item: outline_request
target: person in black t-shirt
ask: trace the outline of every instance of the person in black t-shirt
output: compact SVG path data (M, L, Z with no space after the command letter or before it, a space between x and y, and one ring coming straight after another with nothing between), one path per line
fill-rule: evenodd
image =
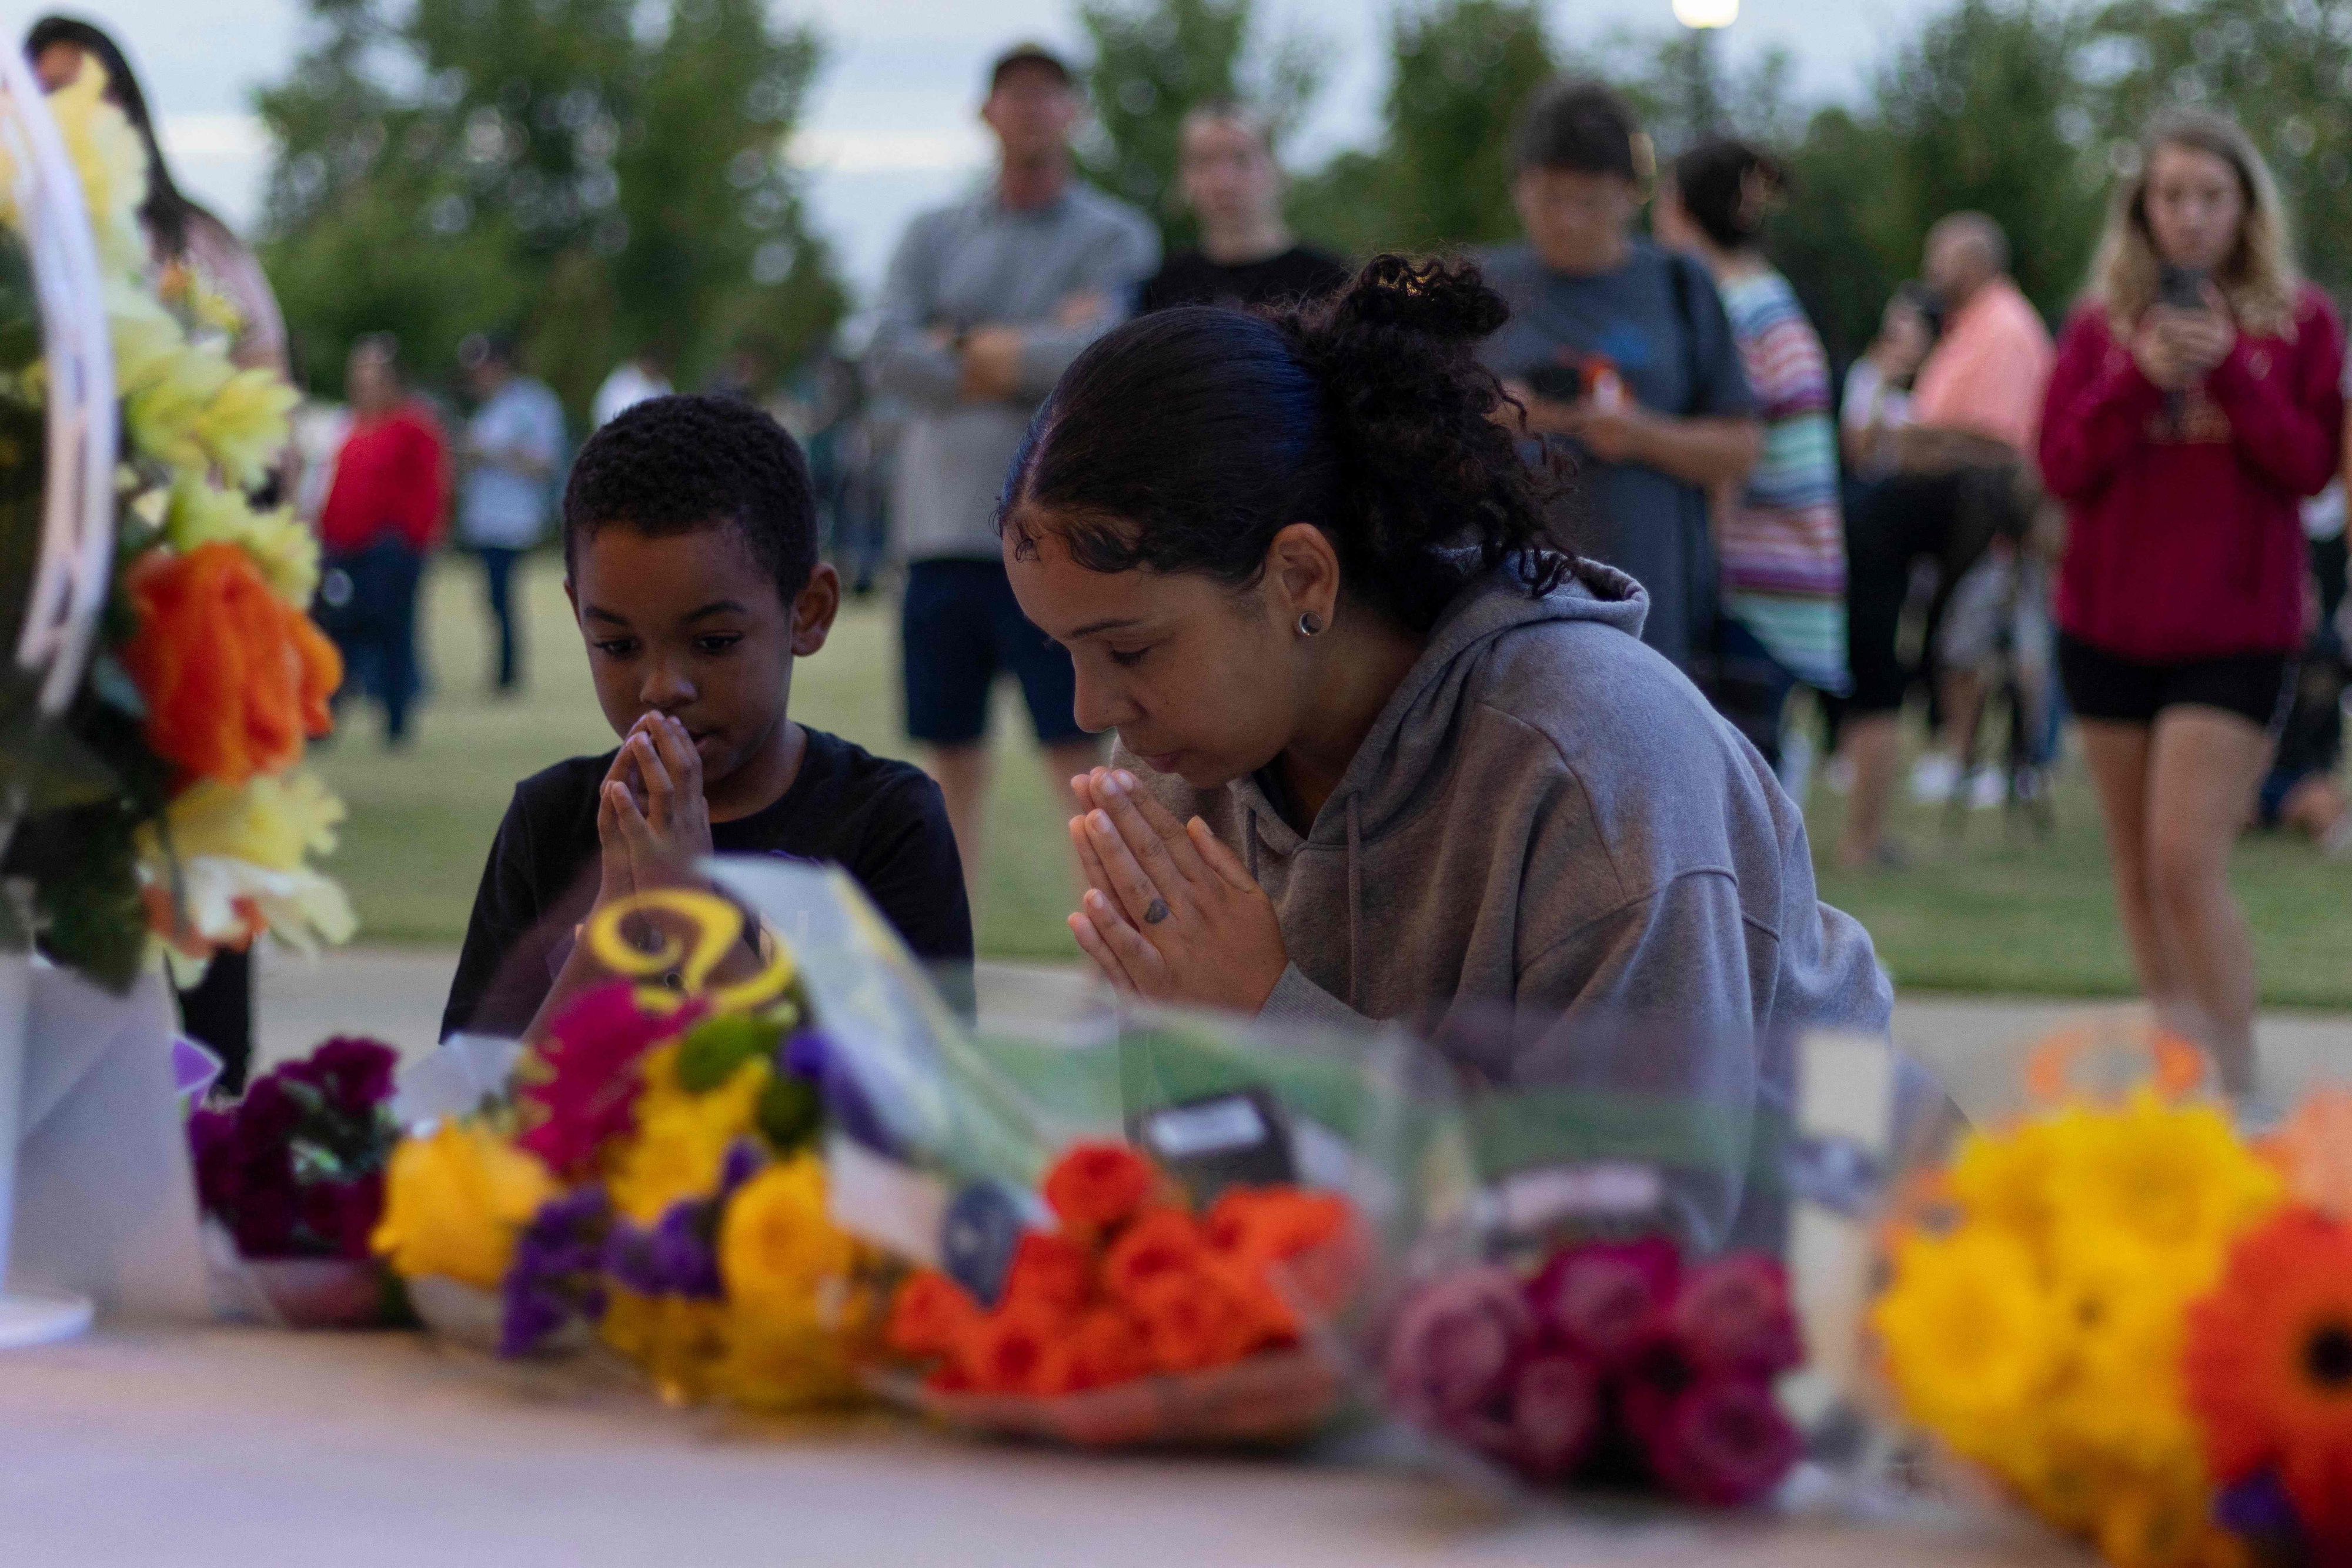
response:
M1181 305L1246 305L1315 298L1335 291L1350 277L1350 269L1335 256L1295 243L1281 214L1283 174L1274 156L1270 128L1262 115L1228 99L1199 104L1186 115L1180 131L1180 178L1185 199L1202 225L1202 246L1171 255L1140 292L1139 313Z
M938 786L920 770L791 721L786 714L793 663L822 649L840 605L835 569L817 560L814 497L801 449L767 414L739 400L673 395L637 404L601 428L579 453L563 500L566 580L604 713L624 742L614 753L561 762L520 783L490 851L443 1019L443 1036L462 1030L522 1037L572 996L608 977L574 935L593 908L646 886L698 885L694 860L709 853L773 853L843 865L921 959L947 968L948 989L968 993L973 936L960 860ZM748 946L715 976L753 962Z

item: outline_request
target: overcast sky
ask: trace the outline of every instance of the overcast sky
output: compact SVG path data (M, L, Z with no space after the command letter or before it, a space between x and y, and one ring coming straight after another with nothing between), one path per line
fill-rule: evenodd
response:
M1076 44L1073 0L785 0L778 14L814 19L831 47L796 152L812 169L813 221L837 246L850 277L864 290L878 277L897 232L910 214L951 195L983 168L988 149L972 117L981 70L1005 41L1028 37L1067 47ZM295 0L67 0L70 9L107 25L131 54L162 120L175 171L184 184L238 225L254 214L271 152L248 110L251 89L279 77L299 47L304 6ZM1798 57L1801 89L1810 99L1847 99L1858 91L1873 65L1940 0L1743 0L1740 20L1725 39L1733 58L1778 43ZM1327 44L1328 79L1309 121L1290 150L1294 162L1312 165L1335 149L1371 139L1385 83L1382 37L1391 0L1258 0L1261 16L1276 27L1303 25ZM1554 35L1569 41L1595 37L1613 26L1671 26L1668 0L1550 0Z

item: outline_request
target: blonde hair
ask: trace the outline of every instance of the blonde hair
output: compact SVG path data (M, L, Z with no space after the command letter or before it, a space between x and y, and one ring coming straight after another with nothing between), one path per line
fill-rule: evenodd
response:
M2145 208L2155 156L2165 148L2178 148L2218 157L2236 172L2244 205L2239 239L2213 278L2240 326L2259 334L2293 338L2301 276L2294 258L2289 219L2270 171L2249 137L2233 120L2203 110L2175 109L2154 119L2139 142L2137 169L2117 186L2093 263L2088 295L2103 306L2117 336L2127 335L2158 293L2160 263Z

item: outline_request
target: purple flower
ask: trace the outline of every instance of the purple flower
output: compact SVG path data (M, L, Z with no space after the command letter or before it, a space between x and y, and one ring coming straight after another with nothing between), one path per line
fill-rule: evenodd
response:
M1670 1331L1690 1364L1704 1372L1741 1373L1767 1378L1801 1364L1804 1355L1782 1264L1759 1252L1738 1252L1717 1258L1685 1274L1670 1312Z
M1664 1330L1680 1269L1680 1255L1672 1240L1652 1236L1629 1244L1591 1243L1557 1251L1526 1288L1528 1301L1542 1328L1605 1372L1625 1367Z
M722 1202L767 1164L766 1154L752 1138L738 1138L730 1146L724 1157L717 1201Z
M1442 1276L1419 1287L1401 1306L1388 1336L1384 1369L1387 1392L1395 1407L1407 1418L1429 1430L1456 1436L1488 1452L1508 1452L1510 1440L1505 1400L1515 1367L1532 1347L1537 1328L1516 1276L1507 1269L1480 1265Z
M328 1256L361 1260L371 1256L371 1239L383 1207L383 1173L377 1169L349 1181L313 1181L299 1188L298 1211L302 1228L329 1249Z
M1723 1375L1701 1380L1664 1399L1637 1428L1652 1472L1665 1488L1686 1500L1712 1506L1742 1506L1763 1498L1782 1479L1801 1454L1801 1440L1763 1380L1748 1376Z
M1604 1410L1601 1379L1591 1364L1572 1354L1555 1352L1533 1355L1520 1364L1511 1387L1508 1458L1522 1474L1536 1481L1559 1481L1569 1478L1590 1452L1601 1430Z
M2301 1521L2293 1500L2274 1470L2267 1469L2253 1472L2221 1490L2215 1501L2214 1521L2223 1529L2275 1551L2288 1561L2298 1560L2304 1544Z
M328 1107L353 1119L363 1119L392 1094L397 1056L392 1047L364 1037L335 1037L322 1043L306 1059L282 1065L274 1075L317 1089Z
M524 1355L576 1315L594 1320L602 1315L605 1302L601 1270L612 1218L609 1201L602 1187L590 1186L547 1201L518 1238L514 1259L502 1283L501 1356Z
M709 1200L686 1199L673 1205L650 1229L622 1221L615 1223L604 1248L604 1267L620 1283L639 1294L717 1299L722 1292L714 1244L717 1205Z
M893 1135L844 1052L824 1032L810 1028L793 1034L781 1049L780 1059L785 1072L819 1086L827 1122L850 1138L887 1155L899 1155L903 1145Z

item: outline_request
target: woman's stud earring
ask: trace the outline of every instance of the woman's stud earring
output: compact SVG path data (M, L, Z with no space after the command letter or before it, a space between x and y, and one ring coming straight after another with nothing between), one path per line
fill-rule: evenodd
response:
M1301 636L1311 637L1319 634L1324 629L1322 622L1311 612L1302 612L1297 623L1297 631Z

